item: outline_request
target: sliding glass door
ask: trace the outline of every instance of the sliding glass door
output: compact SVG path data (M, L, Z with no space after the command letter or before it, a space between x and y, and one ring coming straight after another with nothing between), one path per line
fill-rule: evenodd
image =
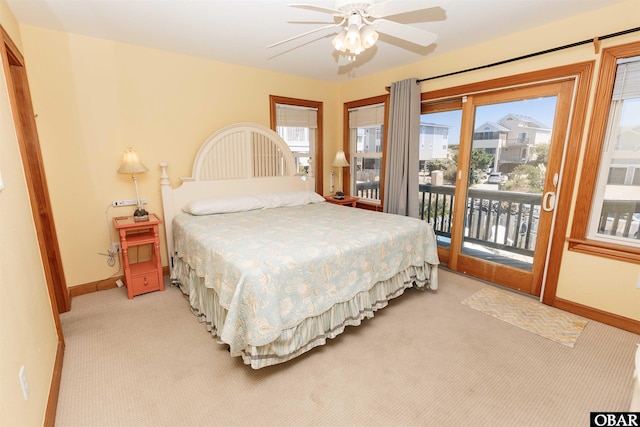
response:
M467 96L460 106L446 111L427 111L422 116L422 125L430 128L434 135L440 130L447 133L445 152L436 153L432 148L429 160L422 160L420 177L423 217L434 225L438 239L440 260L454 270L529 293L539 294L547 258L548 247L555 214L555 203L561 182L561 171L574 82L564 81ZM443 149L444 145L433 148Z

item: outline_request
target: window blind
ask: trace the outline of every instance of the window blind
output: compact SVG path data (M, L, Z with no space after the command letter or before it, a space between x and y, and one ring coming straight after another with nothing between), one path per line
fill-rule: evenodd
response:
M351 129L376 126L384 124L384 103L371 106L349 109L349 126Z
M317 109L314 108L302 107L280 104L276 104L276 121L278 126L289 127L294 127L317 128Z
M612 100L620 100L640 98L640 57L637 56L632 58L626 58L618 61L617 65L615 82L614 86Z

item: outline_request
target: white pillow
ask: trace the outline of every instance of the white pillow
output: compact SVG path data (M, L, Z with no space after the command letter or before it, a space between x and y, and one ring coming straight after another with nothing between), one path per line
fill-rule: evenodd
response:
M324 202L326 200L321 196L313 191L303 190L302 191L280 192L265 193L257 196L264 204L266 208L274 208L284 206L295 206L304 205L312 203Z
M265 202L254 196L243 195L241 196L232 196L192 201L183 207L183 211L195 215L204 215L238 212L265 208Z

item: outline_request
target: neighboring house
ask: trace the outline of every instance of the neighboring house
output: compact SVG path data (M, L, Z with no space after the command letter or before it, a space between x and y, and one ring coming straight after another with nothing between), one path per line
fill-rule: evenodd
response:
M535 152L533 147L539 144L549 144L551 140L551 128L544 124L533 118L514 114L508 114L499 121L499 124L509 129L505 144L501 149L499 155L498 164L511 163L518 163L523 164L535 159Z
M509 136L510 129L495 122L486 122L474 129L473 144L474 149L484 149L489 154L494 155L494 159L493 170L499 170L499 158L500 160L502 150L506 147L506 142Z
M607 184L613 185L640 186L640 165L637 160L621 157L612 161L612 165L610 169ZM615 152L631 152L640 151L640 127L623 127L615 148Z
M420 130L420 151L419 158L421 161L439 159L446 159L448 150L448 140L449 126L432 123L421 123Z
M551 139L551 128L533 118L516 114L508 114L496 122L486 122L475 128L473 139L474 148L484 148L487 153L494 155L494 170L500 170L500 164L523 164L535 160L535 153L534 146L540 144L549 144Z

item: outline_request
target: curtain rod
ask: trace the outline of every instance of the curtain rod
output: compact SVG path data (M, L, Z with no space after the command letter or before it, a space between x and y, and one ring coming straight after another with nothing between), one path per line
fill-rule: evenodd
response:
M418 85L422 82L445 77L478 70L500 65L545 54L578 46L591 43L594 43L596 47L596 54L599 50L599 41L631 33L640 31L640 27L638 27L610 34L599 37L569 44L521 56L493 63L466 69L417 80Z

